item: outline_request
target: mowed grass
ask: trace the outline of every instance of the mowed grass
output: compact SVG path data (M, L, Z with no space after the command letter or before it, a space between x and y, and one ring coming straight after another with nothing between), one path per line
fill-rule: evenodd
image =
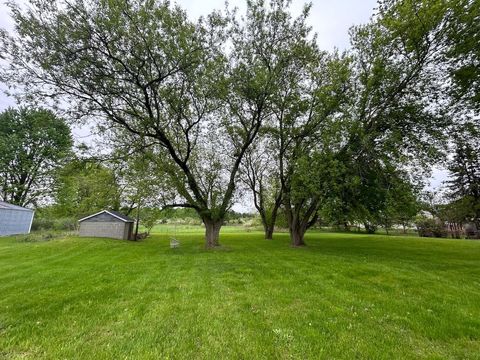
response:
M264 241L260 232L244 232L237 228L226 228L221 237L222 249L211 251L203 250L202 229L176 229L182 247L170 250L166 228L142 242L70 237L35 243L20 242L16 237L0 238L0 358L11 359L399 359L480 359L480 241L443 240L356 234L308 233L306 248L290 248L287 234L277 234L273 241Z

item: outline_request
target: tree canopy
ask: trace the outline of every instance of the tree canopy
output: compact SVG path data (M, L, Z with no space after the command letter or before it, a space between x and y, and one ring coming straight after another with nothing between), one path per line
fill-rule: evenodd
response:
M70 129L64 120L56 116L50 110L21 108L17 110L10 108L0 114L0 198L4 201L22 206L35 205L40 201L51 194L51 186L55 169L62 165L67 158L71 154L72 140Z

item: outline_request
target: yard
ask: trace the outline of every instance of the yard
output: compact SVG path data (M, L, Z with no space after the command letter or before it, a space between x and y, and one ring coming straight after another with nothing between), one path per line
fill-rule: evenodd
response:
M0 238L0 359L157 359L164 358L187 359L350 359L354 358L375 359L480 359L480 241L438 240L409 237L389 237L378 235L327 233L308 233L306 248L290 248L287 234L276 234L273 241L264 241L260 232L248 232L226 227L221 236L222 250L204 250L201 228L179 229L180 249L169 249L166 228L158 229L153 236L141 242L71 237L62 237L40 242L25 242L23 237Z

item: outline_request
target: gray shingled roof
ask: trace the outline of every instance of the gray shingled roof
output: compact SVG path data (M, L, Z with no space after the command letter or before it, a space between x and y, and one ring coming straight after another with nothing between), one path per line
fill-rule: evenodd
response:
M125 222L135 222L135 220L127 216L115 211L111 210L103 210L101 211L83 218L77 221L81 222L88 219L92 218L103 213L106 213L119 219Z
M4 209L22 211L33 211L33 210L22 207L15 205L2 201L0 201L0 209Z
M136 221L134 219L120 213L116 211L110 210L108 210L108 212L122 219L127 222L132 222Z

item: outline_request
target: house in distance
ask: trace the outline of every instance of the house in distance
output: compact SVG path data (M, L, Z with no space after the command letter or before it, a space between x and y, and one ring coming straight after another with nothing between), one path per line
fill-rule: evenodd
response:
M34 211L26 208L15 205L2 201L0 201L0 236L14 235L19 234L28 234L30 231L34 216Z
M79 235L83 237L102 237L120 239L129 240L133 239L134 219L112 210L104 210L83 218L79 220Z

